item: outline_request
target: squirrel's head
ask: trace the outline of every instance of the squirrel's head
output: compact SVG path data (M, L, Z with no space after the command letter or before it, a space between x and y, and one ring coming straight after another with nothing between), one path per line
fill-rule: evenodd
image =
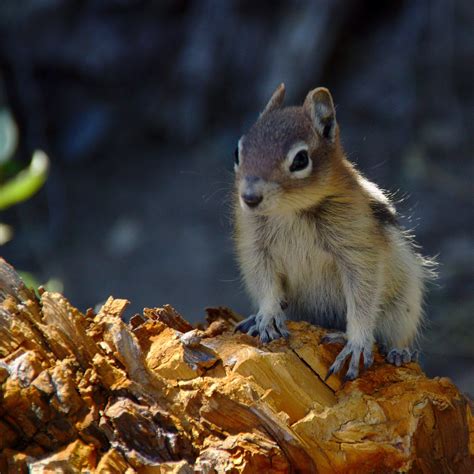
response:
M241 207L247 211L262 214L267 214L304 209L315 205L327 192L328 183L333 165L340 155L339 135L334 106L330 92L325 88L317 88L309 92L302 107L282 107L285 91L283 83L276 90L256 122L247 133L239 140L235 155L236 188Z

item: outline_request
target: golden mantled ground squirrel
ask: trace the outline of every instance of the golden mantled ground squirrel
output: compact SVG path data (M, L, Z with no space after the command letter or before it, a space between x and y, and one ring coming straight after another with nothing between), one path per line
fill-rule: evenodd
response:
M344 332L331 333L323 342L345 342L344 347L329 370L328 377L342 368L346 359L350 357L346 379L358 377L361 355L366 369L373 363L373 345L376 340L384 348L389 362L398 366L413 360L416 355L413 346L422 322L422 301L425 282L431 275L430 262L418 254L410 236L399 225L395 209L385 194L374 184L363 177L346 158L341 145L332 96L326 88L318 88L310 91L301 107L282 107L285 90L283 83L274 93L256 123L239 141L235 159L235 237L238 259L245 283L258 312L239 323L236 329L254 336L258 335L264 343L280 337L288 337L285 319L302 320Z

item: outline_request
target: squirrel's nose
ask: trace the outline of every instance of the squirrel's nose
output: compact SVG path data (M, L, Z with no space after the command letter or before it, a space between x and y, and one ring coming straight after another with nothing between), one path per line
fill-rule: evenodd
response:
M248 206L252 208L257 206L263 199L263 196L258 194L256 194L246 193L242 195L242 199L246 204Z

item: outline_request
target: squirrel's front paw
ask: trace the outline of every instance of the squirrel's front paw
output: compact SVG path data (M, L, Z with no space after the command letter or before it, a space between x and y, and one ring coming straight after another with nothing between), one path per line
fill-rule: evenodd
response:
M367 369L372 365L374 359L372 349L372 344L358 344L348 341L336 358L334 362L329 369L325 379L326 380L334 373L338 373L342 367L346 359L350 356L349 367L345 376L345 380L353 380L359 376L359 366L361 354L364 358L364 368Z
M285 321L286 319L284 314L271 315L271 316L259 313L256 315L252 315L242 321L236 326L235 330L254 336L259 336L261 341L264 343L270 342L272 340L280 338L289 338L289 333Z

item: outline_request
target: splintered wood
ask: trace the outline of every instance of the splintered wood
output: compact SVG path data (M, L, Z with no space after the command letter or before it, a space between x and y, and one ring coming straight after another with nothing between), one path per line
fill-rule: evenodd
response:
M333 375L326 384L323 379L340 346L320 345L324 331L305 323L290 323L291 339L263 346L251 336L232 333L237 316L226 308L208 309L207 327L194 328L169 306L145 310L125 324L121 318L128 301L109 298L98 314L78 312L61 294L44 292L39 300L22 283L12 268L0 259L0 473L92 472L105 473L312 473L412 472L417 473L473 473L469 449L474 444L471 405L447 378L428 379L415 363L399 368L389 366L377 353L374 366L354 382L344 383Z

